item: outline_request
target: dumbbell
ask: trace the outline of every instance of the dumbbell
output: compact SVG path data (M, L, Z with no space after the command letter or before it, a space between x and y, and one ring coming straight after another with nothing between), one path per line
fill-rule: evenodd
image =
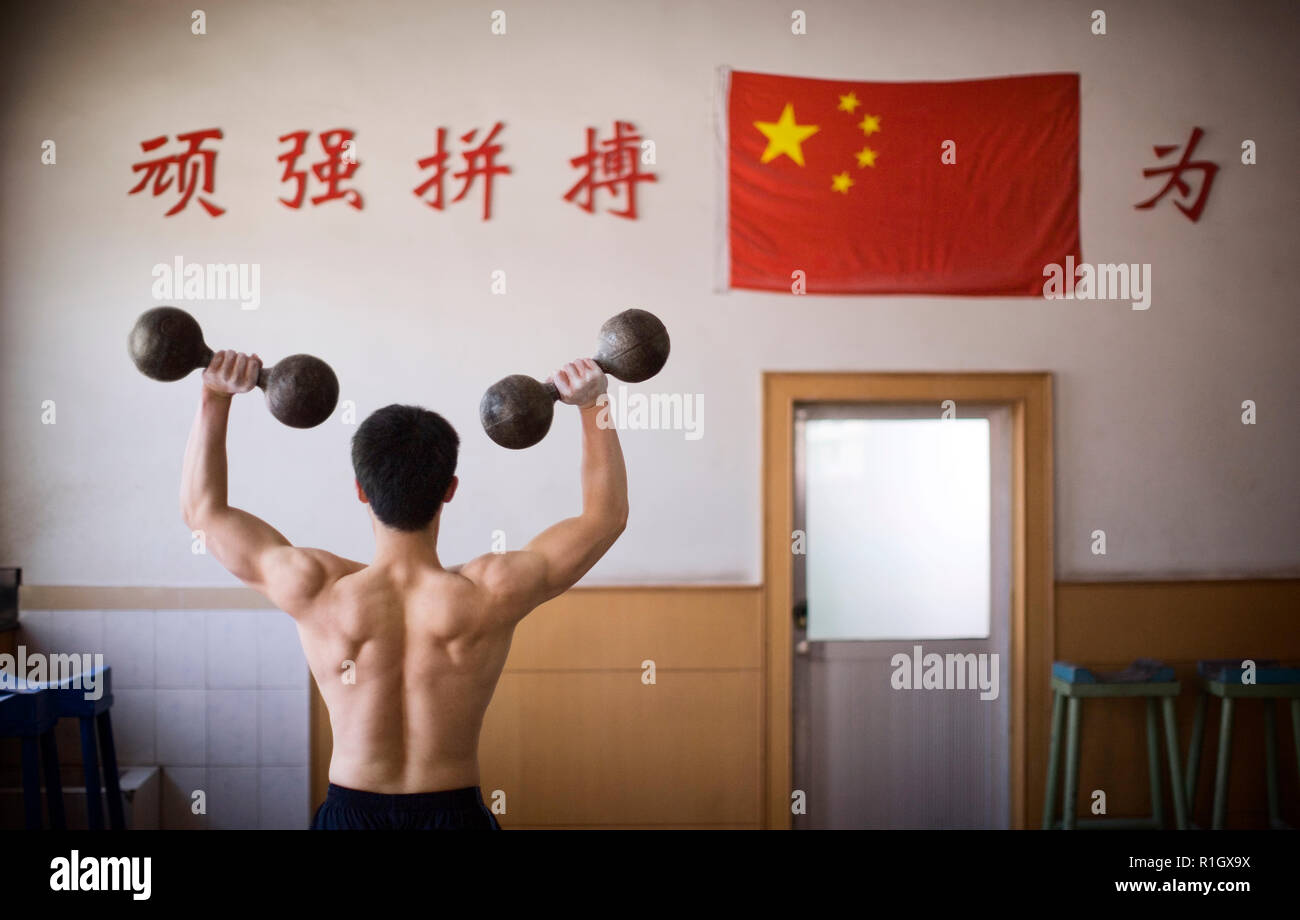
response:
M208 367L215 353L205 344L200 326L188 312L172 306L162 306L148 310L141 315L130 332L128 343L129 353L138 370L152 379L168 382L181 379L195 369ZM271 367L260 369L257 385L265 391L268 406L273 416L286 425L297 428L311 428L324 422L333 412L338 400L339 384L335 373L324 361L310 355L297 354L288 357Z
M516 374L501 379L486 391L480 403L480 417L484 430L495 443L510 449L523 449L538 443L549 431L559 391L551 381L544 383L526 375ZM669 335L663 323L647 310L627 309L606 321L601 327L594 362L607 374L627 382L641 382L657 374L665 364L670 350Z

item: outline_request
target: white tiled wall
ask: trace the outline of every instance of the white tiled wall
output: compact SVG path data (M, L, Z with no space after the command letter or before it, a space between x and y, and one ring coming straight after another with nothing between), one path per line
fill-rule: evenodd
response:
M266 610L25 611L21 611L19 641L31 651L102 654L113 670L113 723L119 766L160 765L163 769L163 828L236 828L301 829L309 823L309 676L293 621L280 611ZM75 760L79 747L75 725L65 719L58 736L62 761ZM195 815L190 805L197 789L206 795L206 814Z

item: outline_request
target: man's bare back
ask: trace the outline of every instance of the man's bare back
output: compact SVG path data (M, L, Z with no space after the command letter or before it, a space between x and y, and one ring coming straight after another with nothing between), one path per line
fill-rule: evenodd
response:
M331 782L352 788L392 794L478 786L477 746L483 718L503 668L520 611L507 609L468 576L432 568L400 572L338 559L339 577L297 620L305 655L329 712L335 748L328 775ZM476 573L493 564L490 557L469 563L464 570Z
M442 512L456 492L455 461L459 439L444 419L420 407L391 405L370 415L353 437L353 462L358 471L357 496L370 510L377 551L369 566L319 549L296 547L264 521L227 503L225 439L231 396L254 388L261 365L257 357L220 351L204 374L204 390L186 450L181 496L182 517L190 528L204 533L209 554L295 619L307 660L329 712L333 734L330 793L350 796L339 809L392 810L388 799L446 792L479 794L477 748L483 718L507 658L515 625L534 608L572 587L604 554L623 531L628 514L626 476L616 430L599 421L606 377L589 358L568 363L552 376L562 401L580 408L583 435L582 512L545 529L519 551L487 554L455 569L442 566L436 544Z

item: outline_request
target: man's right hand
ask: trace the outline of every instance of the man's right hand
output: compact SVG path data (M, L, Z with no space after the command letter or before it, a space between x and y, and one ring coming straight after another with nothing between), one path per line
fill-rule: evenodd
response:
M608 383L606 375L591 358L580 358L568 363L557 370L547 381L554 383L562 402L582 408L587 408L595 404L599 396L607 392Z
M202 377L204 386L215 393L228 396L249 391L256 387L262 364L261 360L256 354L248 355L229 350L215 352L209 365L204 371Z

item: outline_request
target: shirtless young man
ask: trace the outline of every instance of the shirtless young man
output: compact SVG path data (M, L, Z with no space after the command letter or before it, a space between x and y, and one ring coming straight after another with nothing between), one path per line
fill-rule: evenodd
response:
M375 412L356 430L351 447L359 500L369 505L377 548L369 566L322 550L295 547L268 523L227 503L226 431L231 398L254 388L261 365L257 356L218 352L204 373L200 406L187 444L181 491L182 518L191 529L204 531L208 551L227 569L295 619L305 655L329 711L333 735L328 797L313 819L313 829L500 828L481 797L477 749L482 721L507 657L515 625L534 608L571 587L606 553L624 529L628 511L625 467L616 430L598 425L597 398L607 390L605 374L589 359L575 360L552 375L564 403L579 407L583 430L582 511L540 533L520 551L483 555L459 567L444 567L436 550L441 510L455 494L458 435L440 415L415 406L391 405ZM344 662L354 662L355 683L342 683Z

